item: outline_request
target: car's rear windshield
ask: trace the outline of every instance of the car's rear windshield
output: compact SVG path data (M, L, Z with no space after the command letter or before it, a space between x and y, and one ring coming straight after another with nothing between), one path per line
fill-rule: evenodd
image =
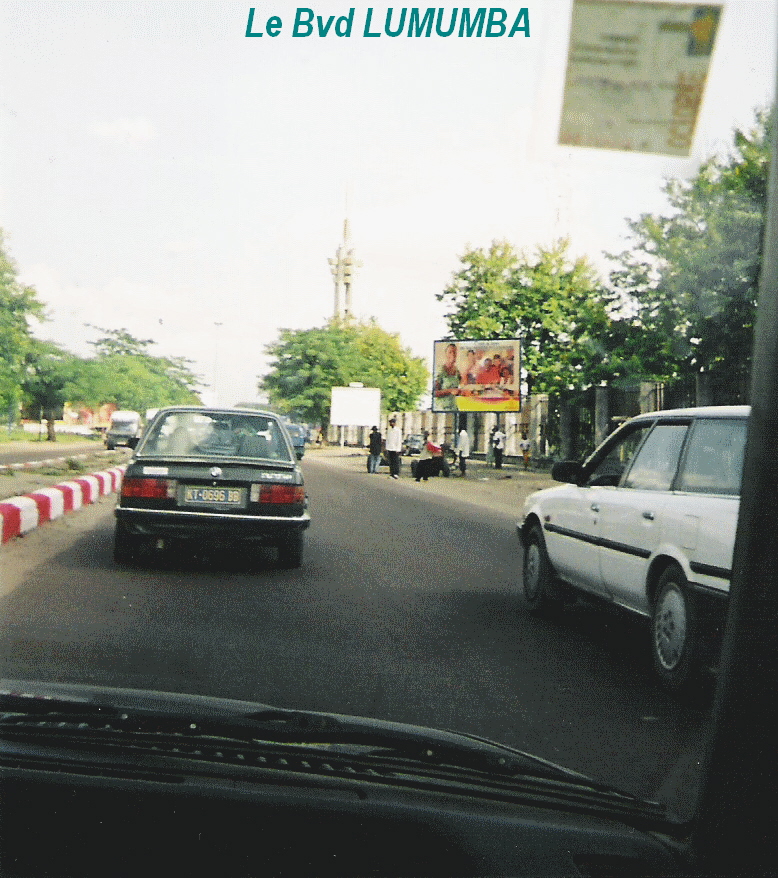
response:
M276 419L268 416L237 413L178 411L166 413L153 423L145 440L138 450L140 456L147 457L252 458L293 462L294 455Z

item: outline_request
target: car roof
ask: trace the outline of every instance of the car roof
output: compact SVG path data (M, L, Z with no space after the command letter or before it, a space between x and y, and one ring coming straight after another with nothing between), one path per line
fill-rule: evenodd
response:
M730 406L709 406L668 409L645 413L636 416L631 420L638 420L662 418L691 417L718 417L747 418L750 413L750 406L744 405L734 405Z
M191 412L205 414L231 414L254 415L267 417L271 417L280 422L279 416L272 412L264 410L249 408L240 408L213 406L182 405L180 406L170 406L160 409L155 417L170 413L183 412Z

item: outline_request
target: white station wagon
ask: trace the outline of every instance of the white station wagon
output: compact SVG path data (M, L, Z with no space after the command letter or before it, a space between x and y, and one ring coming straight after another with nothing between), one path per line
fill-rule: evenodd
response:
M566 484L537 492L527 498L518 532L524 548L523 590L527 602L534 610L562 603L571 587L608 600L651 620L651 645L654 668L668 685L675 688L686 685L708 658L726 607L731 571L749 407L731 406L669 410L639 415L618 428L586 461L556 463L551 477Z

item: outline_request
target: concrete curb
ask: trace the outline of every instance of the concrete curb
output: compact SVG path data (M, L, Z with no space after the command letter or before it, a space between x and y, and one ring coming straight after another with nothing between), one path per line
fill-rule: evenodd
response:
M0 501L0 543L5 543L67 513L93 503L100 497L118 491L127 465L122 464L106 470L74 478L47 488L42 488L34 492Z

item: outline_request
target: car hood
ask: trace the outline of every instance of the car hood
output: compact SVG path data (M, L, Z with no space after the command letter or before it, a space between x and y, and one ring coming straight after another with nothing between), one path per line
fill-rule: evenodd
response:
M576 486L571 483L561 483L551 487L540 489L528 495L524 502L524 508L529 509L542 498L547 498L567 494L570 490Z

